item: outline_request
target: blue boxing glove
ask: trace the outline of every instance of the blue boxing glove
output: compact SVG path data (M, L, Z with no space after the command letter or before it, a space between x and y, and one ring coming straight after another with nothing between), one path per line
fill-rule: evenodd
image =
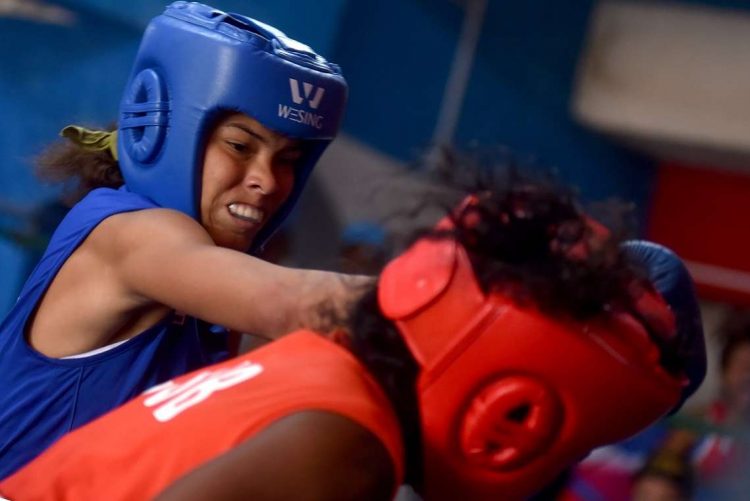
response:
M645 241L631 240L623 243L621 247L626 258L630 263L646 272L646 277L671 308L676 320L676 337L670 344L670 350L677 358L683 372L688 379L688 383L682 392L681 399L672 412L676 412L689 396L693 394L703 381L706 373L706 349L700 311L692 279L681 259L669 249L656 243Z

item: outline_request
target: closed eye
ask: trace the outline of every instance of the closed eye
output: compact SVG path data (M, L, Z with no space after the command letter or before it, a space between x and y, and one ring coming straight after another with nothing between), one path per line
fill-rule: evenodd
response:
M230 141L226 141L227 144L234 150L239 153L244 153L248 152L249 148L247 144L238 142Z

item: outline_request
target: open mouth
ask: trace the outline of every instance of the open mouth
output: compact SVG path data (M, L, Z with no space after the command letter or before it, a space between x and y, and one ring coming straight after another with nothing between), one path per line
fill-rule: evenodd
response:
M257 208L246 204L238 203L232 203L228 205L228 212L234 217L243 221L258 224L262 223L264 216L264 212Z

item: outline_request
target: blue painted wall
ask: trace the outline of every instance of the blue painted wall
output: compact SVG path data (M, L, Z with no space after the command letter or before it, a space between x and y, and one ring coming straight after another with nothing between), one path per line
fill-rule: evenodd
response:
M455 138L458 144L504 144L523 157L534 157L539 164L557 169L562 179L578 186L586 199L597 199L618 196L645 208L654 168L650 160L630 153L606 139L592 134L574 123L568 110L576 65L593 1L555 2L547 0L527 0L523 2L489 2L469 84ZM350 2L335 58L343 65L352 90L344 129L375 147L404 160L412 160L431 140L451 63L460 32L463 10L454 2L446 0L387 0L379 2Z
M350 85L350 100L344 124L345 131L381 150L400 159L413 159L431 138L442 99L463 17L463 10L455 3L448 0L381 0L377 2L363 2L354 0L349 3L341 28L334 60L340 64Z
M616 196L636 203L641 220L645 215L654 167L651 160L632 153L604 138L585 130L573 121L569 110L578 56L585 36L592 1L564 2L551 2L544 0L527 0L523 2L490 2L473 75L468 90L457 133L459 142L477 141L481 144L502 143L523 155L533 156L539 164L556 168L562 179L579 187L584 198L594 201Z
M141 30L112 20L91 15L82 11L75 27L62 27L17 20L0 19L0 113L4 125L0 140L0 196L5 203L28 208L56 196L54 190L37 182L32 171L33 158L44 146L56 138L59 130L65 125L73 122L104 125L114 119L121 90ZM4 312L11 304L28 268L27 257L22 248L0 238L0 312ZM5 216L5 226L11 224Z

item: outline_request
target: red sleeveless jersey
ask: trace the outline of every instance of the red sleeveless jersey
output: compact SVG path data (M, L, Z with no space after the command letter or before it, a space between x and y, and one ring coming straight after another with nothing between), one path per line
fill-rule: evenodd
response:
M300 331L229 361L190 373L153 388L107 415L65 436L34 461L0 483L0 494L14 501L94 499L121 500L151 499L179 477L245 441L279 419L304 410L330 411L351 419L372 432L388 450L396 470L397 483L403 480L403 447L398 423L390 404L379 386L350 352L312 332Z

